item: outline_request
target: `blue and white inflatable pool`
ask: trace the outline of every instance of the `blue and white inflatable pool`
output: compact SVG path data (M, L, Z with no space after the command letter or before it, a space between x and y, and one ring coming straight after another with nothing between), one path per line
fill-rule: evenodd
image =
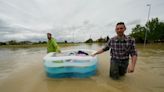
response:
M61 53L57 53L51 52L53 53L48 53L44 58L44 63L45 71L48 77L53 78L84 78L92 76L96 74L97 66L97 64L98 60L96 56L94 57L90 56L91 53L95 52L94 50L80 49L68 50L62 51Z

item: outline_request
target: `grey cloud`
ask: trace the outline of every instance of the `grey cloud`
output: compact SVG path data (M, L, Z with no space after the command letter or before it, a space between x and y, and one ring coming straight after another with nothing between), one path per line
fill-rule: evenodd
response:
M139 19L135 19L137 20L133 20L125 24L127 25L127 26L139 24L141 23L141 20Z

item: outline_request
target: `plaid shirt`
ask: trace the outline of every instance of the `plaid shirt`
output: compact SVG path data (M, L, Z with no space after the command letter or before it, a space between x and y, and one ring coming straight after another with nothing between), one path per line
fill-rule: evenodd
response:
M129 59L129 55L133 56L136 55L137 57L137 52L135 48L135 40L128 36L125 36L124 34L124 39L121 39L121 40L116 36L110 39L107 43L103 49L103 51L106 51L110 49L111 47L111 49L110 53L112 58L115 59L122 59L120 60L125 59Z

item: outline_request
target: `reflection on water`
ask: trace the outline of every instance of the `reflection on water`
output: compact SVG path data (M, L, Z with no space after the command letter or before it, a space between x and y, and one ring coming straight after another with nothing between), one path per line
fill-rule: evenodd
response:
M164 92L164 78L163 80L164 74L164 44L160 44L156 45L155 44L151 44L146 46L146 48L143 48L143 45L137 45L138 55L139 55L138 60L136 67L135 72L131 74L128 74L120 80L116 81L117 80L113 80L108 77L109 71L109 59L110 61L109 51L102 54L98 55L99 62L98 66L97 75L90 78L80 79L75 78L53 79L47 78L45 74L43 65L42 60L43 58L46 54L46 48L42 47L43 48L31 48L21 49L23 48L12 49L0 48L0 92L67 92L121 92ZM61 47L62 50L75 49L79 48L82 49L90 49L97 50L102 47L103 47L104 44L79 44L81 45L65 47Z

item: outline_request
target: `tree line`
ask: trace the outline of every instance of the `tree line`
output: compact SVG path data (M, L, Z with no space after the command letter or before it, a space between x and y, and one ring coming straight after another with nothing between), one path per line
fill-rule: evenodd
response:
M15 40L9 40L11 41L1 42L0 41L0 45L29 45L42 44L46 44L48 42L44 41L33 42L29 41L19 41L19 42Z
M137 43L144 43L146 33L147 31L146 42L149 43L164 42L164 22L159 21L159 20L158 18L154 18L149 21L143 26L142 26L139 24L137 24L133 29L132 27L132 31L130 35L132 37L134 37Z
M23 41L9 40L11 41L1 42L0 41L0 45L29 45L42 44L47 44L47 41L41 41L35 42L27 41ZM94 41L91 39L93 38L89 38L89 39L84 42L86 43L94 43L95 42L96 44L96 42L100 43L104 43L108 41L109 39L108 35L107 37L103 38L101 37L98 39ZM63 42L57 42L61 44L68 43L75 43L73 42L69 42L66 40Z
M92 38L90 38L84 42L87 43L104 43L108 41L109 40L110 40L109 36L108 36L104 38L101 37L94 41Z

